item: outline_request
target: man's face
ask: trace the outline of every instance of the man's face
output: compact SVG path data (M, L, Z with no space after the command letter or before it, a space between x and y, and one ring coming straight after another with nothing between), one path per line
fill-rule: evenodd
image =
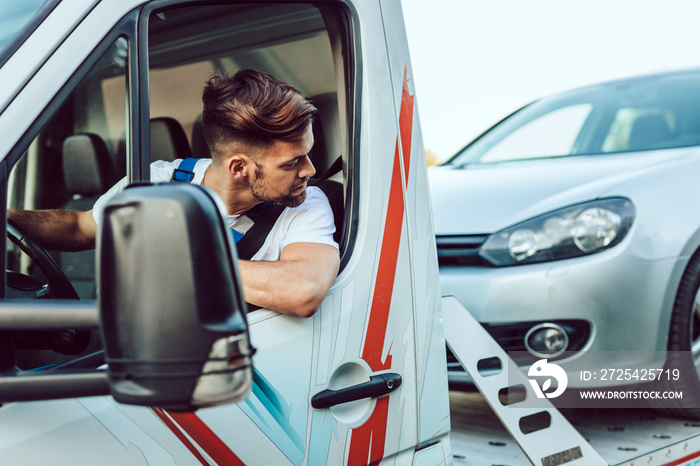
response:
M262 151L262 164L257 166L255 173L255 178L251 184L251 192L255 199L264 202L270 202L288 207L297 207L306 199L306 192L307 182L316 172L308 156L314 141L310 124L300 142L275 141L274 145L266 150Z

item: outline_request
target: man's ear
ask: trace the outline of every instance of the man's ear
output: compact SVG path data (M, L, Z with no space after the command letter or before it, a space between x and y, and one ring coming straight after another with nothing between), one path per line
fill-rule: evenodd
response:
M242 179L248 177L254 163L250 158L243 153L238 152L229 156L226 165L228 171L234 179Z

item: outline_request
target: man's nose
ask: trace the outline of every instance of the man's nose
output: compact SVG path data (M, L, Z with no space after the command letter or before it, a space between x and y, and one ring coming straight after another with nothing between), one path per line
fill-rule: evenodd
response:
M314 176L316 172L315 168L308 155L302 160L302 164L303 164L298 173L299 178L310 178Z

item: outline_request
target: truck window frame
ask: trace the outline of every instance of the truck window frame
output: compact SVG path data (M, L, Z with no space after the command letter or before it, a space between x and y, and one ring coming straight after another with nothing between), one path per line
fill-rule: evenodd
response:
M134 75L137 71L137 49L136 44L138 16L138 10L133 10L123 18L111 29L55 95L28 129L19 139L0 165L0 211L2 215L4 232L7 228L7 214L8 182L11 171L40 132L71 95L76 88L113 44L121 37L127 40L128 62L126 71L127 89L127 111L129 123L139 119L138 108L139 92ZM128 150L133 149L134 142L142 136L138 133L138 128L134 126L128 144ZM7 259L7 248L6 241L1 241L0 252L2 256L2 265L6 269ZM0 298L6 298L6 276L2 274L0 286ZM141 157L138 153L132 151L133 157Z
M11 56L15 53L31 34L48 16L60 2L62 0L48 0L32 17L22 28L18 33L7 45L0 53L0 69L8 61Z

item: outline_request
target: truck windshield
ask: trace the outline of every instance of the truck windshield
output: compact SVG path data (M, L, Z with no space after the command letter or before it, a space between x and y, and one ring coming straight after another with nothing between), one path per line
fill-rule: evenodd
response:
M24 32L28 32L34 24L33 20L48 2L57 3L50 0L24 0L20 1L12 0L0 0L0 57L4 57L8 51L9 46L15 38L19 37Z

